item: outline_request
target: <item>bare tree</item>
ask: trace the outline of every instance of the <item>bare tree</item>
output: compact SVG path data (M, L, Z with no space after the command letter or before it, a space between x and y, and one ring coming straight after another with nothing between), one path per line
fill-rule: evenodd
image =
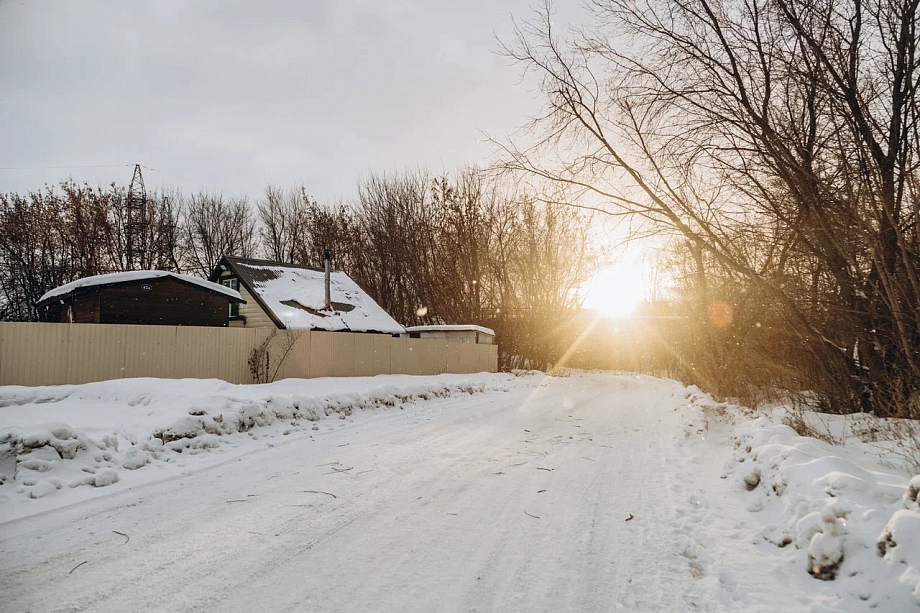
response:
M132 263L128 261L128 231L124 202L126 195L124 190L113 187L113 196L108 205L108 258L113 268L120 271L132 269L149 270L161 269L181 272L184 268L184 243L180 226L184 198L181 192L175 189L167 190L148 196L143 217L143 223L138 227L132 228L133 235L131 239L134 256Z
M430 177L422 171L392 176L372 176L359 184L359 195L354 207L354 224L361 247L351 253L351 269L359 284L366 288L385 309L409 322L424 299L419 296L419 288L423 281L422 267L432 258L423 254L425 250L434 248L430 238L430 227L432 214L430 184Z
M255 215L245 198L226 198L219 194L211 194L202 192L191 197L185 209L185 214L182 225L187 251L188 264L187 269L196 274L207 275L223 255L233 255L241 257L251 257L256 254L258 245L258 234Z
M108 253L112 204L117 198L117 191L113 185L110 189L93 189L70 180L62 182L57 189L50 187L22 196L18 194L0 194L0 318L16 320L36 320L39 315L34 305L45 292L59 285L82 277L115 270Z
M267 257L276 261L287 262L294 262L303 251L308 230L310 208L316 206L315 202L311 202L303 188L292 188L286 191L281 188L270 185L266 187L263 199L257 205L260 222L259 230L264 251Z
M382 305L399 320L408 324L441 323L480 323L491 326L501 335L500 350L506 366L514 355L543 364L552 363L567 349L557 331L577 312L579 297L578 288L594 273L599 263L598 252L588 239L588 220L576 210L554 203L537 203L532 195L520 192L472 168L465 168L450 177L433 177L423 172L371 177L361 185L360 196L346 214L354 230L340 255L347 271Z
M553 30L548 5L535 21L522 24L507 52L537 74L547 101L546 112L529 124L537 143L524 149L506 145L504 168L565 187L576 196L592 195L603 213L638 217L687 241L699 261L711 260L705 276L718 272L781 310L784 325L816 371L823 400L831 408L900 413L909 404L920 375L917 369L918 318L916 214L917 76L916 0L885 2L802 0L746 0L736 3L708 0L632 2L591 2L595 25L562 42ZM811 271L809 289L803 288L800 275Z

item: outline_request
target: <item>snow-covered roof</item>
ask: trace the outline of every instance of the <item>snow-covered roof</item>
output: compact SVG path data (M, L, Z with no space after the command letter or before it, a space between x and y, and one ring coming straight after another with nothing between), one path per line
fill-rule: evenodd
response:
M236 291L222 285L197 277L160 270L146 270L142 271L134 271L110 273L86 277L55 288L46 293L39 299L39 303L60 296L67 295L75 290L94 286L119 284L143 280L170 277L180 281L199 286L204 289L242 301L240 294Z
M375 332L395 334L402 333L406 330L388 314L344 272L336 271L330 274L330 288L332 311L325 311L325 272L306 267L249 259L225 257L224 261L228 262L244 284L274 319L288 329L366 332Z
M458 324L456 325L428 325L408 327L406 329L407 332L411 332L454 331L474 331L494 336L495 336L494 330L485 327L471 324Z

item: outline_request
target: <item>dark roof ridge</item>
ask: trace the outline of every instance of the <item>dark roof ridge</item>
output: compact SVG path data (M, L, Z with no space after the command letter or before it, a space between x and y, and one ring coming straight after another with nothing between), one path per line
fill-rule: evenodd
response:
M226 259L235 263L257 265L267 265L283 267L305 269L317 272L324 272L324 269L305 265L282 262L271 260L266 260L255 258L246 258L235 256L223 256L223 259Z

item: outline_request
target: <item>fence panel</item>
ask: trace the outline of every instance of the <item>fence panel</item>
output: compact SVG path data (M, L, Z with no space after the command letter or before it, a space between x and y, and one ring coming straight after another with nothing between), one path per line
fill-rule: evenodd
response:
M420 339L421 342L419 346L421 361L419 374L426 375L432 375L444 373L445 371L441 369L438 358L438 354L442 349L446 342L439 339Z
M40 366L34 374L39 384L45 381L52 381L56 383L72 383L68 378L68 372L70 363L73 359L69 353L71 333L68 324L58 324L54 330L33 340L31 329L23 325L22 331L26 335L24 339L31 344L30 357L38 360Z
M393 338L390 347L391 374L407 374L408 350L407 344L410 339L403 337L398 338Z
M126 352L124 377L154 377L175 378L179 373L175 366L175 356L177 349L177 326L168 326L124 325L126 346L130 348Z
M327 332L311 332L310 365L310 373L312 377L323 377L334 376L334 334Z
M415 339L409 338L406 344L406 351L405 374L416 375L420 375L424 373L424 355L423 355L426 339Z
M484 349L481 354L481 359L479 367L480 372L497 372L498 356L498 349L497 345L478 345Z
M269 360L269 377L274 372L274 380L289 378L306 378L309 372L309 362L310 340L308 331L295 331L279 330L272 338L268 346Z
M334 333L330 332L329 334L333 339L333 355L334 367L332 376L343 377L348 377L355 376L355 333Z
M460 373L460 352L461 350L460 343L449 343L447 351L448 366L446 372L453 373Z
M277 379L288 378L308 378L312 376L310 367L311 345L312 333L308 331L300 331L292 333L296 335L296 340L290 352L284 362L277 378Z
M125 377L125 361L127 341L127 331L125 326L102 326L95 324L78 325L64 324L56 324L68 327L68 342L61 353L66 356L66 382L76 384Z
M393 372L391 362L391 352L390 347L394 341L400 340L386 335L369 335L373 340L374 348L373 361L375 374L390 374Z
M252 349L258 346L270 330L260 333L263 329L228 328L224 330L229 333L220 336L217 355L210 358L218 363L218 378L233 383L251 383L253 379L250 373L248 362Z
M174 368L180 378L219 378L220 370L219 360L213 359L219 354L221 343L221 335L226 331L222 328L200 327L177 328L176 350L174 356Z
M3 323L0 345L0 372L4 373L0 379L6 385L50 385L67 383L67 357L66 352L69 335L69 324L49 324L50 328L42 335L34 335L34 323Z
M373 335L361 334L363 335L354 335L354 376L372 376L380 373L376 368L375 351L376 346Z
M448 341L439 339L432 339L433 343L433 352L432 361L434 368L433 374L449 373L451 372L449 362L449 347L450 343Z
M219 378L232 383L253 383L248 362L251 354L272 332L270 328L219 328L94 324L28 323L0 322L0 385L48 385L96 381L129 377L195 378ZM351 333L311 332L296 332L297 340L278 372L277 378L337 376L371 376L379 374L428 374L495 371L497 366L497 346L446 342L439 339L413 339ZM272 342L273 358L278 359L287 333L279 331Z

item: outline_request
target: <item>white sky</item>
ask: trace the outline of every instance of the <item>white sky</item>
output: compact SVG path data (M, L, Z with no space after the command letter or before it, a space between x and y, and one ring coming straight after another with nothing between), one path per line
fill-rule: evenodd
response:
M176 185L187 191L208 189L258 198L267 182L286 186L301 182L321 202L354 196L356 180L364 174L424 165L436 171L451 170L463 163L486 163L492 151L481 132L499 136L513 132L541 103L530 86L520 83L520 68L497 54L496 35L507 40L512 17L527 17L535 0L238 1L0 0L0 191L28 191L70 176L94 184L130 181L131 167L88 168L84 166L143 164L160 172L144 171L148 187ZM576 0L557 0L557 27L582 20Z

